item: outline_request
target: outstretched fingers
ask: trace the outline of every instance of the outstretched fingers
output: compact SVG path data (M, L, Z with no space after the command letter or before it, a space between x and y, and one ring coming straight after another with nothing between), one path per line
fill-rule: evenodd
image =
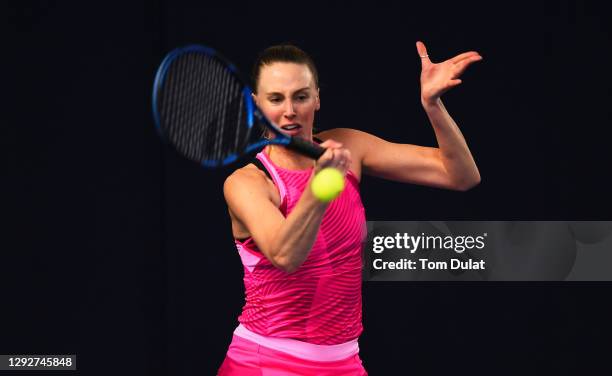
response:
M470 65L474 63L482 60L482 57L479 55L473 55L471 56L463 59L454 65L455 71L455 77L459 77Z
M466 52L458 55L450 59L451 62L456 64L457 63L461 62L463 60L471 58L476 56L480 56L480 54L478 52L474 51L469 51L471 52Z

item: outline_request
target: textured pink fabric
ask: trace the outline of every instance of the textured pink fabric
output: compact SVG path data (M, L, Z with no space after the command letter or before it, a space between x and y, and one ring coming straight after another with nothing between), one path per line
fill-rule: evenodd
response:
M279 351L267 348L249 340L234 335L225 359L218 372L218 376L368 376L358 355L353 355L343 360L327 362L323 362L301 359Z
M359 353L358 339L335 345L318 345L292 339L264 336L260 335L249 330L242 325L239 325L234 332L234 335L251 341L265 347L290 354L301 359L327 362L346 359Z
M239 322L250 331L266 336L294 339L318 345L333 345L348 342L359 337L362 331L361 291L362 243L366 236L365 215L359 192L358 181L350 171L346 178L346 187L342 194L329 205L323 218L317 238L307 259L295 272L289 274L275 267L261 254L251 237L242 242L235 240L244 265L244 279L246 299ZM280 211L286 216L292 211L300 197L313 169L297 171L276 167L263 151L256 156L269 171L281 195Z

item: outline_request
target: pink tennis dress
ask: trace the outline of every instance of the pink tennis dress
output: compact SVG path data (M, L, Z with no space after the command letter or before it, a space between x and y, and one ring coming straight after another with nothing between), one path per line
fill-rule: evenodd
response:
M366 235L365 215L360 196L357 178L349 171L346 177L346 187L340 196L330 203L323 217L317 237L305 262L295 271L289 274L273 266L258 249L252 238L235 242L243 264L246 301L226 357L219 371L219 376L236 375L259 375L263 376L288 375L367 375L358 356L359 350L357 340L363 329L361 305L362 244ZM287 170L274 165L264 152L256 155L270 175L280 193L281 200L280 211L286 216L293 210L306 186L313 170Z

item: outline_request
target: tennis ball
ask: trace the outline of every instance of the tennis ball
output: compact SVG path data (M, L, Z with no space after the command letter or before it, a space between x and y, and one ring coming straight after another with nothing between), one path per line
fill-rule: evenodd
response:
M316 197L323 202L329 202L336 198L343 190L345 186L344 176L342 174L337 168L326 167L316 174L311 183L311 189L315 197Z

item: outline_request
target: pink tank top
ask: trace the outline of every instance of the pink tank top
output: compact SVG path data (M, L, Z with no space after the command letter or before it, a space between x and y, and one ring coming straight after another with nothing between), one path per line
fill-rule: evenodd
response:
M359 192L358 180L350 171L346 178L346 189L327 207L316 239L307 259L297 270L289 274L273 266L258 249L252 238L248 238L243 241L235 240L244 268L244 280L246 301L238 322L251 331L264 336L294 339L318 345L336 345L356 339L362 332L361 290L362 256L362 244L366 236L365 215ZM294 209L313 170L287 170L274 165L263 151L256 156L267 169L280 193L281 200L280 211L286 216Z

